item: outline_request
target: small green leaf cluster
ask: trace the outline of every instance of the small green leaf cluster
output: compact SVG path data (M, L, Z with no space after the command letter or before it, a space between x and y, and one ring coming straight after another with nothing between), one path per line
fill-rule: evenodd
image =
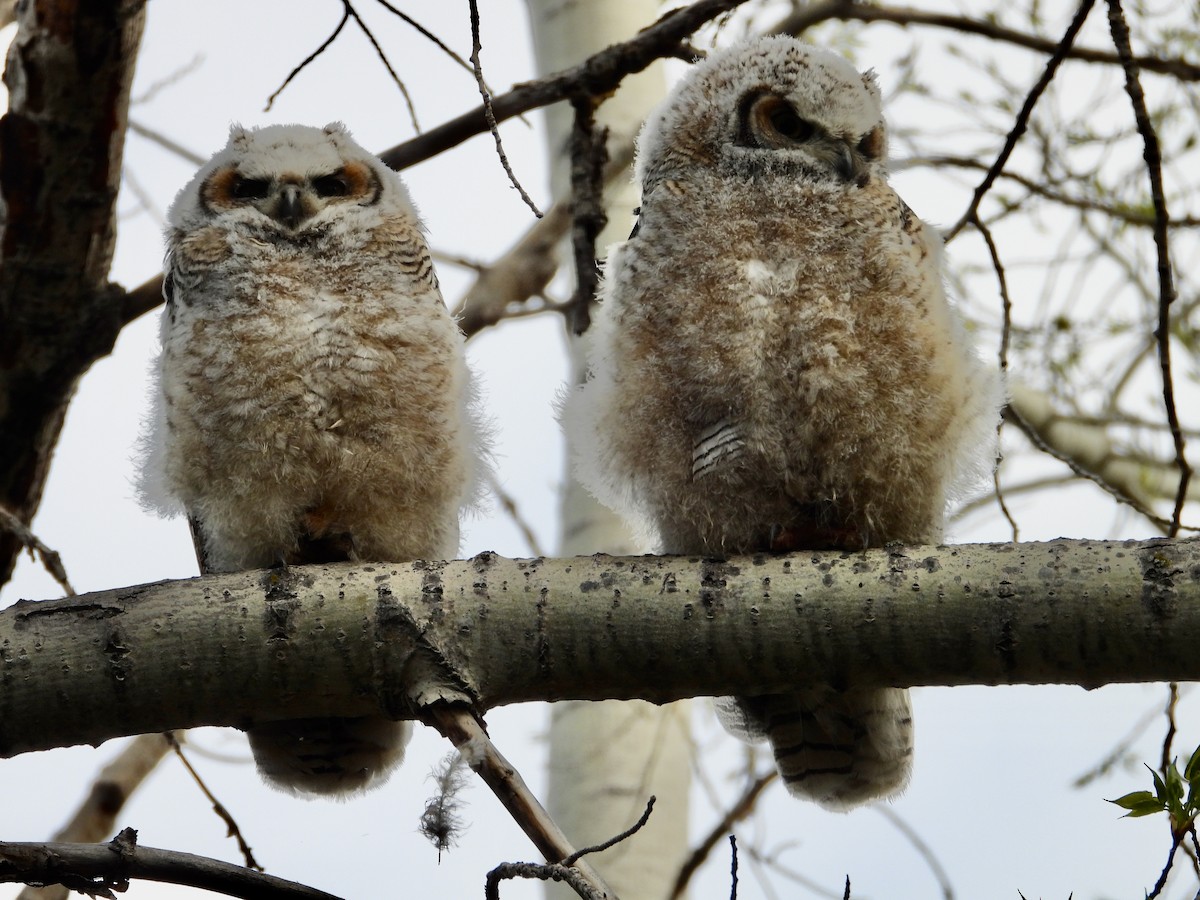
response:
M1161 775L1148 767L1154 780L1154 791L1134 791L1110 802L1128 811L1125 817L1140 817L1165 811L1169 816L1173 836L1178 839L1190 830L1200 810L1200 747L1198 745L1181 773L1174 759Z

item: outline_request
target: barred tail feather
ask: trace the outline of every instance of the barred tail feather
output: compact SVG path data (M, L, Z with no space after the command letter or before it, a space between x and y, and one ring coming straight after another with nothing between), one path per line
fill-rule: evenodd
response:
M830 810L841 811L900 792L907 783L912 769L913 731L909 692L900 688L838 691L832 688L814 688L790 694L718 699L717 714L728 731L744 739L769 739L782 780L791 794L812 800Z

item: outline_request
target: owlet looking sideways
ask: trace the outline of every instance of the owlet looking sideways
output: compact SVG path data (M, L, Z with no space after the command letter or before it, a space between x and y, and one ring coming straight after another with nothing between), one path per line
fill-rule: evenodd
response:
M1002 392L997 374L981 363L942 287L940 240L887 185L886 136L877 81L833 54L787 37L765 37L715 54L695 66L648 121L641 135L636 173L643 191L638 228L610 254L591 356L592 378L564 409L565 426L575 432L580 478L606 503L649 526L664 553L717 555L803 549L860 550L892 542L931 543L941 539L946 501L990 469ZM787 789L836 810L898 792L910 776L913 740L908 691L799 685L794 693L717 700L718 715L738 736L769 739Z
M443 303L421 225L401 178L355 142L341 124L321 129L295 125L232 130L228 145L201 168L170 208L157 398L147 432L142 491L146 504L166 514L187 512L204 572L228 572L276 565L353 560L449 559L458 553L460 508L473 499L481 451L472 417L462 336ZM379 782L402 759L410 724L370 717L284 721L257 725L248 732L259 770L275 787L313 794L340 794Z

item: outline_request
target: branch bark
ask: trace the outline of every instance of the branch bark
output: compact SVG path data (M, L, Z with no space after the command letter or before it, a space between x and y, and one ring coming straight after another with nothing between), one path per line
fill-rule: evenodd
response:
M82 374L110 350L123 323L120 313L123 291L106 283L115 241L115 204L120 178L123 143L134 64L144 22L145 0L33 0L19 5L19 28L8 55L4 78L9 91L9 108L0 121L0 317L0 431L0 501L28 524L39 503L52 454L69 401ZM21 545L13 534L0 530L0 585L8 580Z
M1200 540L1136 542L1058 541L1046 543L894 548L855 554L820 553L711 559L649 556L511 560L489 554L447 563L347 564L240 573L92 593L62 600L20 603L0 612L0 756L204 724L245 727L254 722L315 716L380 714L410 718L437 701L472 703L476 710L531 700L643 698L659 703L692 696L767 693L806 683L864 686L1075 683L1089 688L1112 682L1200 680Z
M126 891L130 879L142 879L185 885L246 900L340 900L336 896L307 886L217 860L186 853L135 846L136 833L128 829L109 844L0 842L0 883L25 881L41 884L64 884L77 892L112 898L112 890Z

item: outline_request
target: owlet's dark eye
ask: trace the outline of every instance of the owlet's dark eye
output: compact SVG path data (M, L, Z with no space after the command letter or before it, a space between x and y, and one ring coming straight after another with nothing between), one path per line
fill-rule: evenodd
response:
M264 179L249 179L238 176L233 181L231 191L233 197L240 200L263 199L269 194L269 182Z
M792 141L799 142L807 140L813 136L815 129L810 123L801 118L791 106L779 101L770 109L767 115L767 120L774 131L780 136Z
M328 175L317 177L312 180L313 187L319 196L325 198L346 196L349 192L349 185L347 180L341 172L336 172Z

